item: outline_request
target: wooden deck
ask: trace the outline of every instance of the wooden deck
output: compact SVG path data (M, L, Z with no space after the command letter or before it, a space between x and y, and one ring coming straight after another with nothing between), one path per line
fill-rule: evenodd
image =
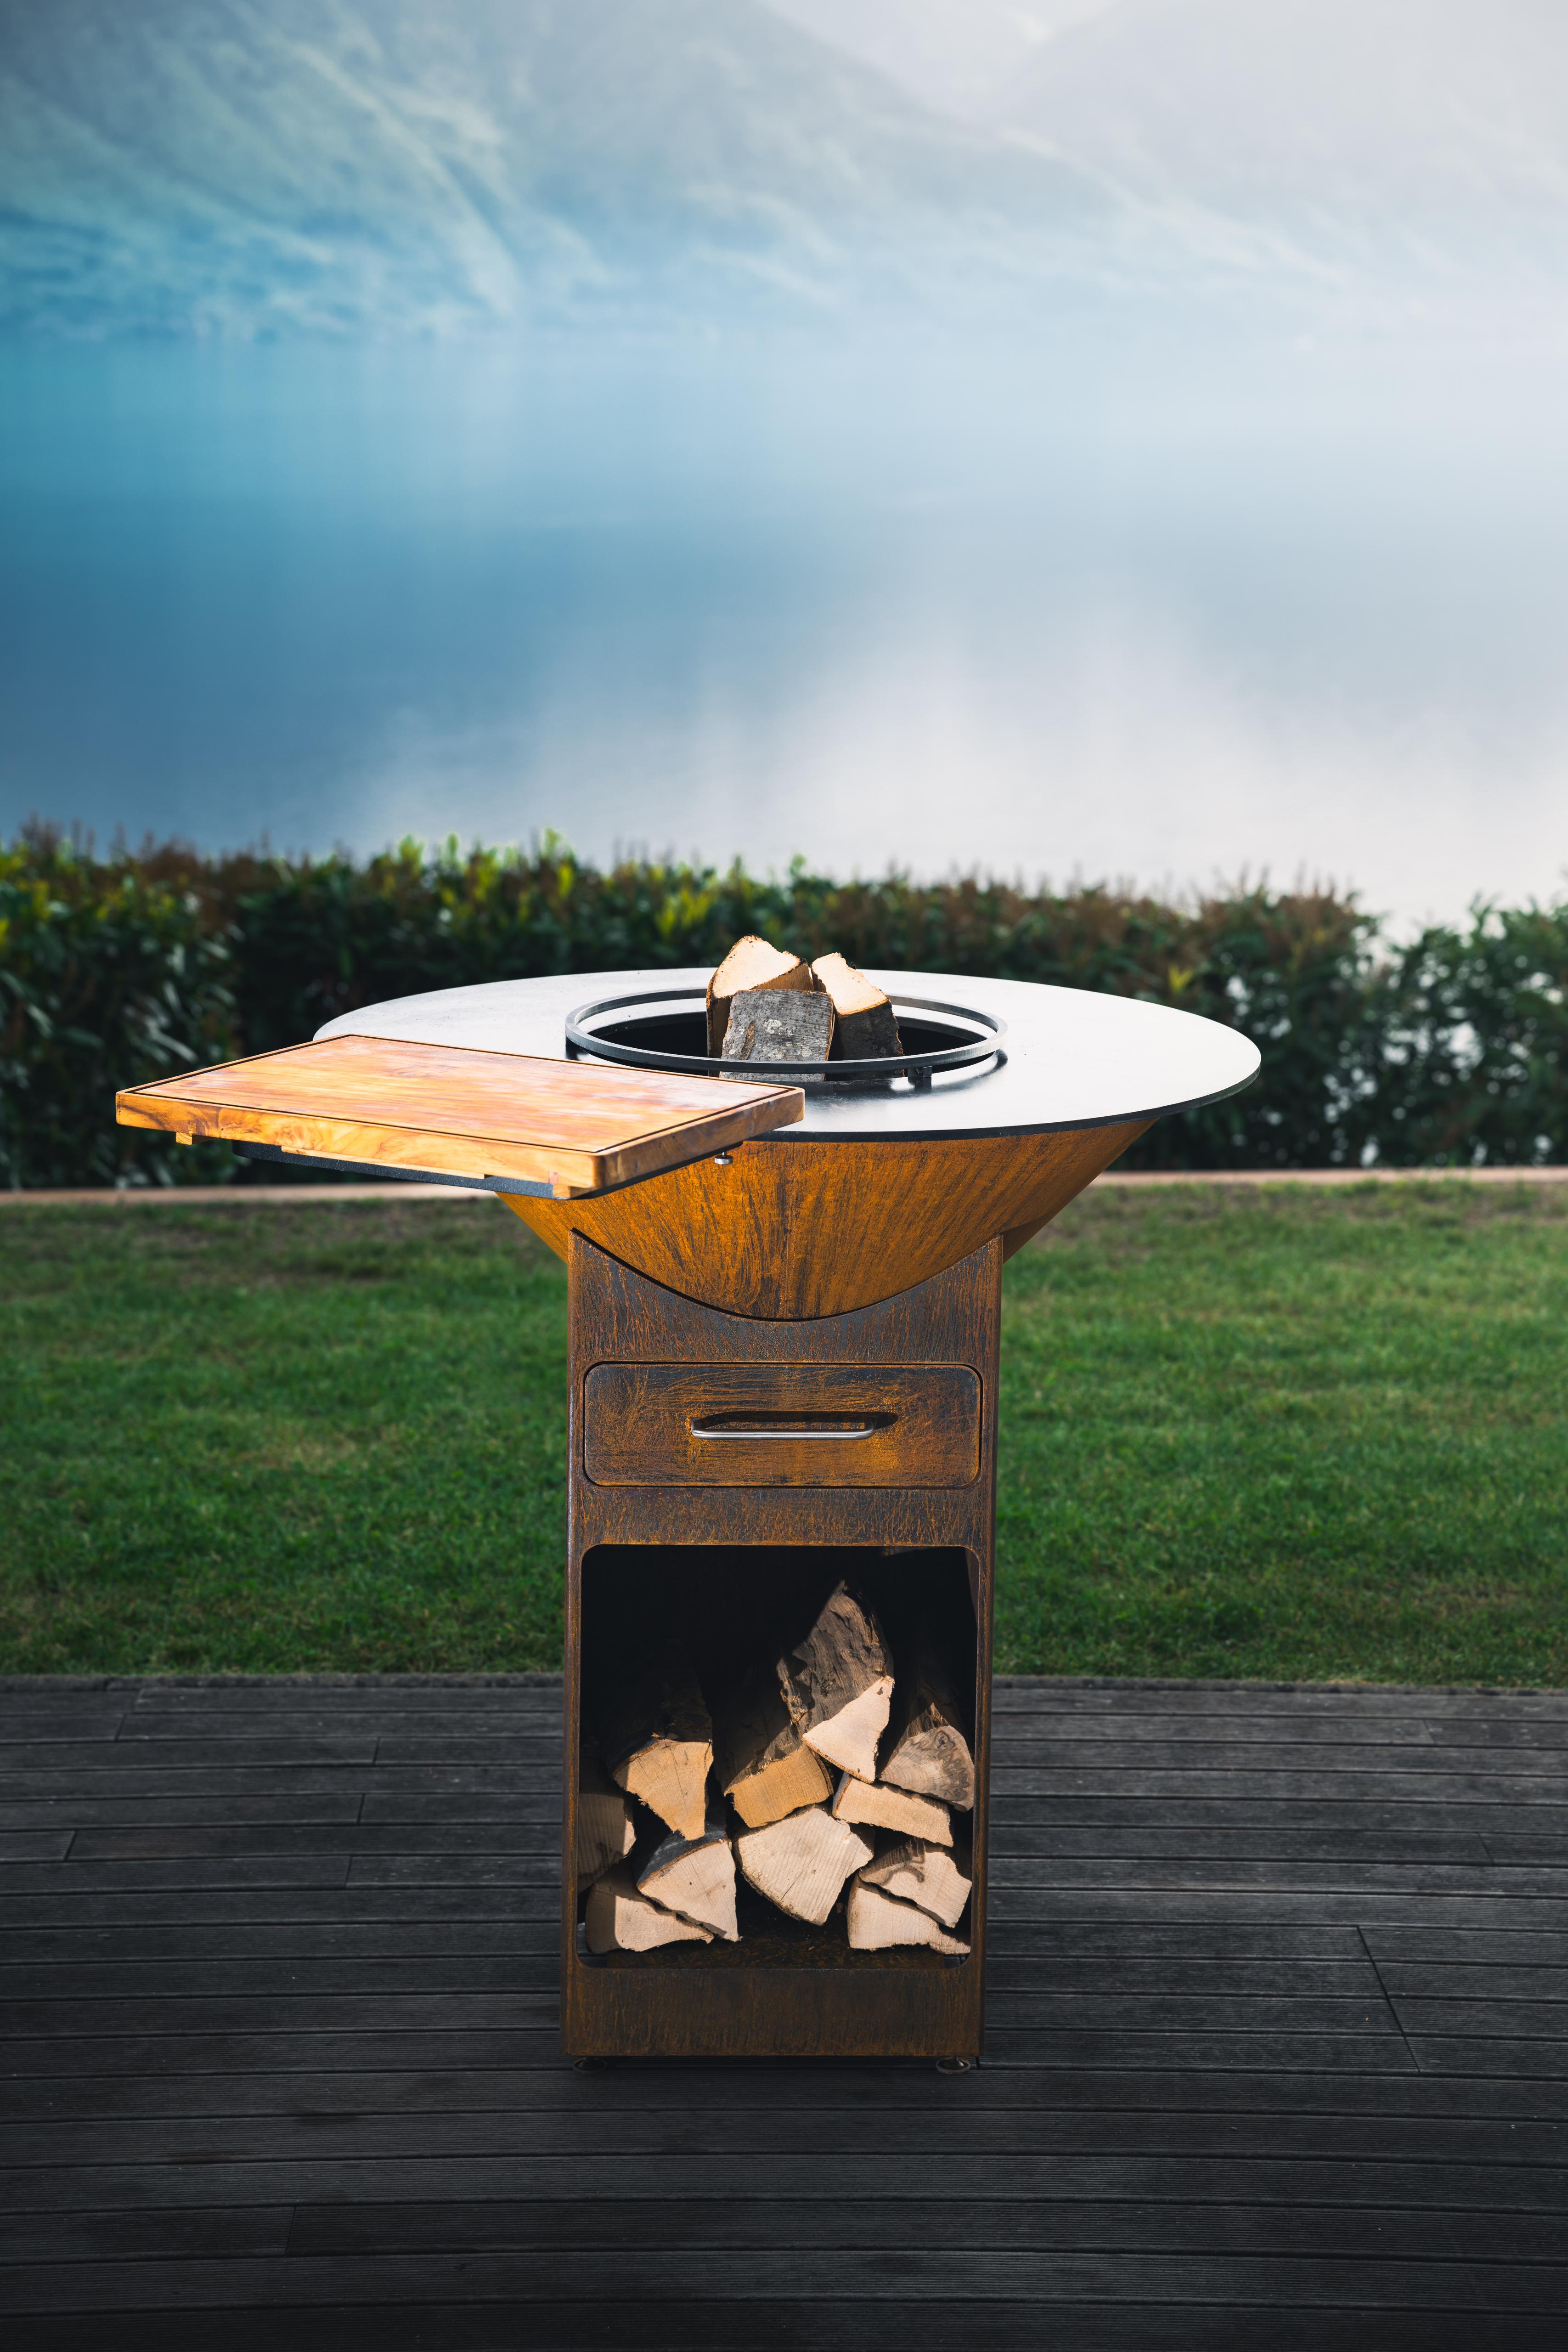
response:
M557 1685L546 1679L27 1684L0 1686L6 1762L0 1831L7 2000L0 2294L8 2352L156 2345L162 2352L492 2352L584 2347L927 2352L1049 2346L1069 2352L1562 2349L1568 2275L1568 1696L1010 1682L1000 1686L990 2038L984 2068L956 2078L915 2066L570 2066L555 2044Z

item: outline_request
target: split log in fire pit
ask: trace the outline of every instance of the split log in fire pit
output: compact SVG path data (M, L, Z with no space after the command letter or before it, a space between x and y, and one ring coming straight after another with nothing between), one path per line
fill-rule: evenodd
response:
M801 994L779 991L740 991L733 997L722 1047L723 1059L748 1063L808 1063L827 1060L833 1039L834 1015L831 1002L824 993Z
M732 1015L733 1002L737 994L773 992L810 993L814 986L809 966L800 959L776 949L756 935L747 935L732 947L708 982L706 993L707 1015L707 1050L710 1055L722 1055Z
M753 934L737 942L713 976L706 992L708 1053L731 1061L801 1063L826 1059L864 1061L902 1055L904 1050L893 1004L885 992L835 950L809 965Z

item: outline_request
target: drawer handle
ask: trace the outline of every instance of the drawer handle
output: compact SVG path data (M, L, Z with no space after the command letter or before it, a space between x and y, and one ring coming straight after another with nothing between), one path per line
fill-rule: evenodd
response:
M702 1441L742 1440L747 1442L820 1440L832 1442L853 1442L867 1439L892 1424L897 1416L888 1412L859 1416L768 1415L734 1413L689 1422L691 1437Z

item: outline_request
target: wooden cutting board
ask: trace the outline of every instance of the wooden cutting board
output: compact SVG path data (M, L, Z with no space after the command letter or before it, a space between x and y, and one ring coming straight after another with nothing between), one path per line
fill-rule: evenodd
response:
M559 1200L593 1194L694 1160L802 1118L801 1089L344 1034L121 1091L115 1099L120 1124L172 1131L182 1143L200 1137L267 1145L287 1152L436 1175L504 1179L540 1185Z

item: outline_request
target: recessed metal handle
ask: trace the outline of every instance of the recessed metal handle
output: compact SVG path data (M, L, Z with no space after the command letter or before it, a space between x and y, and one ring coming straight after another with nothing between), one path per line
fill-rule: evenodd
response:
M731 1440L751 1442L817 1440L831 1442L855 1442L872 1437L881 1429L891 1425L896 1417L891 1413L866 1417L798 1416L763 1418L736 1414L717 1416L705 1422L691 1420L688 1425L692 1438L704 1441Z

